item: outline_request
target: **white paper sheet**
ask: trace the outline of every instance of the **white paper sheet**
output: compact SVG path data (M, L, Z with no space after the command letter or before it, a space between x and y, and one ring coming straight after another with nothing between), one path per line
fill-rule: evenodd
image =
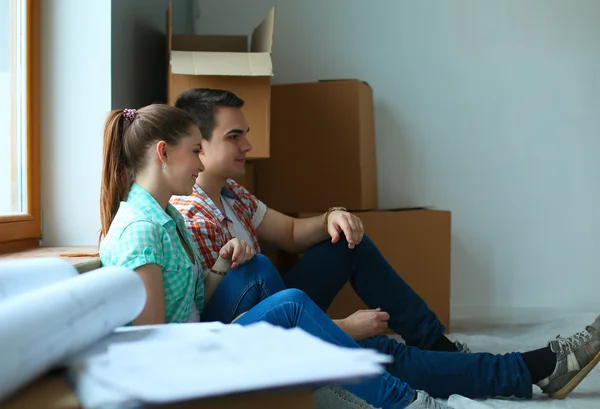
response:
M4 260L0 261L0 304L11 298L27 292L63 281L78 276L78 271L74 266L64 260L57 258L32 258L30 259L24 259Z
M103 389L109 386L127 399L150 403L164 403L255 390L305 384L315 385L324 383L351 382L383 372L382 363L391 362L389 357L368 349L343 348L325 342L299 329L288 330L265 323L259 323L248 326L232 325L183 324L148 327L139 331L119 331L77 359L74 374L75 383L90 386L93 378ZM103 403L101 395L88 387L87 391L77 388L88 396L78 395L86 408L101 407L118 395L110 394Z
M500 307L492 309L466 308L455 308L453 320L451 338L466 343L475 352L489 352L502 354L508 352L533 350L544 346L557 335L568 336L580 331L587 325L594 321L600 309L585 309L575 306L570 309L560 308L520 308ZM527 400L505 398L491 399L470 399L455 394L448 399L449 406L458 409L600 409L600 366L595 368L565 400L552 399L542 393L538 386L533 386L533 399Z
M145 304L146 296L144 285L137 273L128 269L113 267L104 267L58 283L11 298L0 305L0 385L0 400L22 385L70 356L111 333L115 328L133 320L142 310Z
M135 408L143 406L143 402L131 396L124 391L113 387L111 383L105 382L90 375L89 367L106 361L108 349L111 344L136 342L136 340L155 341L166 341L176 339L192 341L194 339L201 339L205 333L225 326L225 324L215 322L202 324L194 323L121 327L116 329L110 336L106 337L80 353L69 364L69 375L81 406L86 409L112 409Z

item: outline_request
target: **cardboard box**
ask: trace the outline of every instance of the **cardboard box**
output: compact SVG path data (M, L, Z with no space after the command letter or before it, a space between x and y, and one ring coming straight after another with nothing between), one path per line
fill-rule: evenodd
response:
M256 163L256 178L257 196L270 207L282 212L322 212L333 206L343 206L349 209L363 210L377 208L377 180L375 146L375 133L372 89L363 81L351 79L308 83L273 85L271 91L271 158Z
M255 194L255 166L254 162L247 162L245 168L246 172L243 176L236 179L236 182L240 184L246 188L250 193Z
M189 89L201 87L225 89L234 93L245 101L243 111L251 130L248 137L254 148L249 154L248 158L268 158L270 153L269 139L270 135L270 113L271 101L270 97L271 77L273 73L271 55L274 28L275 8L271 10L259 26L253 31L248 49L248 37L243 35L172 35L171 24L171 3L167 10L167 50L169 59L168 76L168 103L173 105L180 93Z
M395 270L425 301L429 307L449 330L450 318L451 241L451 215L450 211L419 209L398 209L400 210L353 212L362 220L366 232L385 258ZM336 319L345 318L356 311L367 308L348 283L338 295L327 312L330 317ZM306 217L314 215L302 214L298 217Z

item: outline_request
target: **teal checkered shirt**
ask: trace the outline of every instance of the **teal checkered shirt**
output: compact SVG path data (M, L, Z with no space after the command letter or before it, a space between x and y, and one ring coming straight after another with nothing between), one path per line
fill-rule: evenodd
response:
M166 212L146 190L134 182L126 200L122 202L106 236L100 244L100 258L103 266L121 266L132 269L148 264L159 264L162 268L167 323L175 323L188 322L192 303L194 300L201 314L204 306L204 284L201 271L196 285L193 278L193 266L180 240L177 229L194 254L195 263L201 263L198 248L187 229L183 218L173 205L167 204Z

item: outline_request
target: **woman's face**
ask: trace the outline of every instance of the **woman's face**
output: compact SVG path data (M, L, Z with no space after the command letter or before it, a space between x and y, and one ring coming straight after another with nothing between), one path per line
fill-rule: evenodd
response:
M202 138L198 126L190 126L188 135L180 139L179 144L169 150L167 166L167 170L164 174L167 182L171 191L175 195L189 195L192 193L194 184L199 173L205 170L200 158Z

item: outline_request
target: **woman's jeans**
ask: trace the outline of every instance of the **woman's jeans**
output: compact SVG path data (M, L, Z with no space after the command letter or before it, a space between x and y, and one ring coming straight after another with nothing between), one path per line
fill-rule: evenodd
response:
M357 343L338 327L306 293L298 289L286 289L279 273L265 256L259 255L227 274L204 309L201 321L218 321L229 323L241 313L247 312L235 322L244 326L261 320L286 328L298 327L323 340L340 346L373 348L394 357L394 362L386 366L386 372L357 384L342 385L346 389L375 407L390 408L401 408L407 406L414 397L415 389L425 390L433 396L442 398L455 394L476 398L503 396L508 397L531 398L532 386L529 372L519 353L496 355L486 353L470 354L425 351L414 347L406 346L385 336L376 337Z

